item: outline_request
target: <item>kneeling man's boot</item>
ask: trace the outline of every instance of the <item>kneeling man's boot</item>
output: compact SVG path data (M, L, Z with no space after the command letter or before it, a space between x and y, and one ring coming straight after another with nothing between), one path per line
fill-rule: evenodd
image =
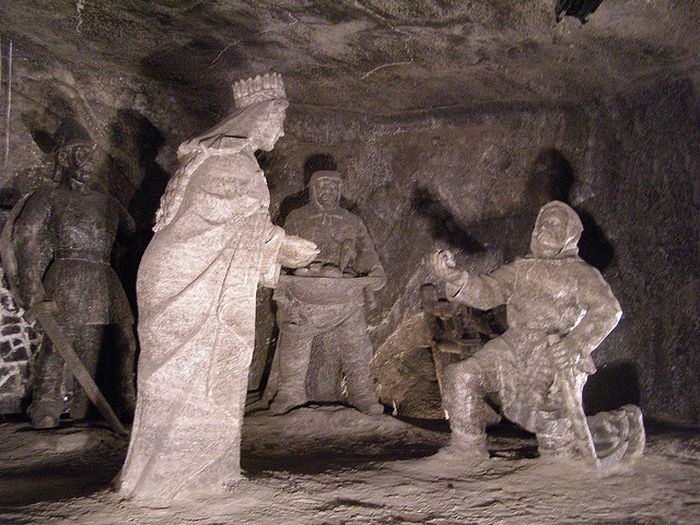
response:
M32 427L36 429L48 429L57 428L59 425L59 420L62 407L59 402L51 400L41 400L31 404L28 410Z
M488 451L485 433L466 433L453 429L452 432L449 445L443 449L447 452L463 458L476 459L487 459L490 457Z
M628 436L628 445L626 453L626 459L640 457L644 450L646 441L645 432L641 410L635 405L628 404L622 407L627 416L629 429Z

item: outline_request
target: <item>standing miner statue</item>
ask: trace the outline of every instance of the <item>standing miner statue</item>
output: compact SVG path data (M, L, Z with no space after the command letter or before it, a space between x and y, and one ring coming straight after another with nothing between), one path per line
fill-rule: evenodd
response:
M266 397L274 397L269 410L275 414L282 414L309 401L339 401L323 394L323 399L315 399L315 393L308 390L309 380L320 372L330 376L325 382L340 385L344 376L349 404L369 415L383 414L383 406L378 402L370 372L373 349L364 315L368 296L386 285L386 275L363 219L340 206L342 178L338 171L316 171L309 180L310 203L288 214L284 227L286 232L313 241L321 251L310 265L295 270L293 275L282 277L274 295L278 306L277 319L280 331L276 355ZM312 347L315 336L322 336L335 348L318 362L312 362Z
M80 365L94 378L100 363L106 381L118 395L122 415L131 414L135 401L134 378L133 374L136 343L133 331L134 319L120 280L110 265L110 257L117 234L128 235L134 230L133 219L118 201L106 193L92 159L96 145L84 127L74 117L63 119L55 134L55 185L45 185L24 197L13 208L2 235L2 258L15 296L31 318L34 311L50 312L51 321L58 331ZM90 403L83 388L73 383L74 367L69 367L73 375L64 373L64 359L57 349L56 337L44 326L45 335L35 361L32 401L28 411L32 426L41 429L57 427L64 408L64 393L72 390L73 396L69 404L71 417L79 419L86 416ZM103 334L107 325L116 326L115 339L121 343L101 353Z

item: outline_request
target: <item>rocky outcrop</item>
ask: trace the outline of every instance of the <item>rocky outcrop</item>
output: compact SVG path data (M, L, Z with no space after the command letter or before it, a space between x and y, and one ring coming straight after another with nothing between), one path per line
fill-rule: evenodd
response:
M570 203L584 219L583 258L601 270L622 304L625 318L594 355L600 371L590 378L585 397L591 411L638 401L647 416L698 426L698 368L698 184L698 12L690 2L629 0L601 3L584 26L570 16L556 24L553 1L511 2L488 0L457 2L343 1L321 6L288 1L236 2L121 2L37 3L22 0L0 4L3 69L0 109L6 114L8 42L12 40L14 53L9 134L0 134L5 190L17 196L52 178L48 137L66 114L75 114L101 142L101 169L109 174L110 188L137 220L139 231L129 245L115 249L115 262L132 301L138 262L151 237L151 220L174 164L176 145L216 122L231 107L230 81L273 69L284 75L291 104L285 136L273 153L260 159L269 176L273 213L278 223L303 201L304 178L314 169L336 167L346 175L347 207L364 218L390 278L369 318L375 349L418 311L418 286L430 280L423 257L433 249L446 246L458 251L460 265L482 272L527 251L526 238L539 205L553 197ZM249 388L263 386L276 336L270 293L258 296L258 332ZM7 135L10 155L4 154Z

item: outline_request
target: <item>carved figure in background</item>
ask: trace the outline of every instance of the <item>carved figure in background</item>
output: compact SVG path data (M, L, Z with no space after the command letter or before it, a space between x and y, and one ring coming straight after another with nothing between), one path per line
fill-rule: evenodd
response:
M476 276L456 268L452 254L446 251L434 253L430 263L436 276L445 281L448 298L486 311L500 304L507 304L508 329L503 335L490 341L472 357L447 367L443 382L443 404L449 414L452 433L450 451L467 456L488 457L485 441L483 399L486 394L497 393L505 416L537 435L539 454L588 458L598 466L615 463L623 457L640 455L645 444L641 413L636 406L626 405L619 411L599 414L586 420L582 407L582 390L588 375L596 371L590 355L616 325L621 317L620 305L599 272L579 258L577 244L583 229L577 213L564 203L553 201L541 208L531 238L531 253L526 257L500 267L486 275Z
M340 173L333 171L316 171L310 179L310 203L290 213L285 222L285 230L311 240L318 245L320 252L311 265L295 270L295 275L305 279L292 279L276 289L274 298L278 305L277 319L280 330L276 356L279 382L270 410L279 415L311 400L307 398L306 382L313 340L316 335L327 334L340 354L341 369L338 374L337 383L345 376L347 384L349 402L361 411L370 414L381 414L384 408L377 400L370 374L370 363L373 351L364 314L366 293L381 289L386 283L385 273L366 227L361 218L340 206L342 179ZM337 284L338 295L321 293L321 288ZM324 367L329 363L317 363L317 367Z
M444 372L448 366L471 356L483 347L484 343L498 335L494 330L499 325L495 319L487 319L486 312L478 312L473 308L461 303L440 299L436 285L430 284L422 285L420 290L421 308L429 316L425 317L431 337L431 348L435 374L441 394L443 390ZM500 422L500 415L493 410L489 404L484 402L485 425L494 425Z
M8 273L16 266L9 278L22 307L30 310L45 302L54 303L54 317L71 341L78 357L94 378L99 362L110 364L106 374L115 384L114 390L121 394L121 412L126 415L132 411L135 399L133 370L136 345L132 326L134 320L120 280L110 265L110 256L117 234L129 235L134 229L133 219L118 201L104 192L92 159L95 145L85 128L75 118L66 118L55 133L55 169L59 185L42 187L20 200L13 210L3 235L3 256ZM64 363L49 337L44 337L35 362L32 402L29 411L31 423L36 428L52 428L57 426L64 404L61 388L64 379ZM89 401L84 391L75 383L70 408L71 417L84 418L89 406ZM113 348L99 356L105 325L116 325L124 349Z
M129 449L120 482L120 493L128 498L165 500L224 491L226 482L240 477L240 434L247 388L248 369L254 346L256 291L259 282L270 288L276 285L281 265L292 267L305 266L319 253L314 244L286 233L270 222L268 185L253 153L257 150L271 151L282 134L287 103L281 76L272 74L238 82L233 87L236 111L205 134L183 143L178 151L181 166L169 183L156 216L155 234L141 261L137 282L141 352L138 368L138 400Z

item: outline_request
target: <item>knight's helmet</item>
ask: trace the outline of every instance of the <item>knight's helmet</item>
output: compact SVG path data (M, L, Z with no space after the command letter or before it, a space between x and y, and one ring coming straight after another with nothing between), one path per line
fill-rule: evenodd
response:
M95 147L95 143L85 127L74 117L70 116L63 119L61 123L54 134L54 140L55 146L52 153L55 153L62 149L79 145L84 145L92 148Z

